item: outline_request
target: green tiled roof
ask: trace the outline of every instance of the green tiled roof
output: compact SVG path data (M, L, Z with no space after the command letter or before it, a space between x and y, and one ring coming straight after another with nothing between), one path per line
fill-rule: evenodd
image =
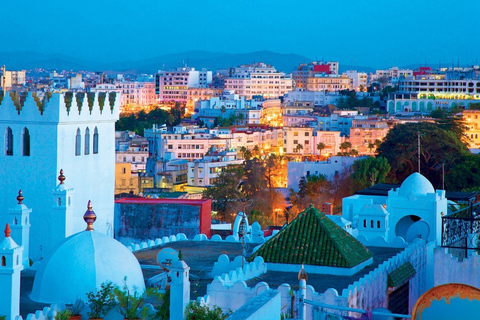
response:
M367 260L374 255L357 240L337 225L317 209L312 206L310 206L301 213L288 225L265 243L252 255L251 260L260 255L266 262L292 264L300 264L304 263L310 265L351 268Z
M390 287L397 287L401 285L416 274L416 272L414 268L411 264L410 262L406 262L388 274L387 281L387 286Z

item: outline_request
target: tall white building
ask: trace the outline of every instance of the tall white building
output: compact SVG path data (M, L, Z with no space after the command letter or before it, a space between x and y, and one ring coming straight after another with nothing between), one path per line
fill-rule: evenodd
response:
M155 91L159 96L159 101L166 101L187 102L188 98L188 88L204 88L212 83L212 72L205 69L199 70L195 70L194 68L184 67L166 71L159 70L159 71L155 76Z
M24 100L17 94L4 96L0 106L0 131L5 135L0 145L0 167L2 178L0 182L0 205L4 208L13 207L19 188L30 203L35 203L35 212L30 218L31 227L30 240L30 256L33 260L41 258L51 248L56 244L52 236L55 217L53 209L57 204L53 197L60 169L64 170L67 187L75 189L75 203L71 203L73 214L71 232L77 232L83 229L82 217L85 210L84 205L89 200L96 204L98 216L95 230L112 235L113 225L115 174L115 132L114 125L118 117L119 104L115 94L103 93L77 93L68 92L60 94L53 94L41 97L35 93L28 93ZM4 222L8 217L8 213L0 211L0 222Z
M251 65L243 65L233 69L231 76L225 79L225 90L232 90L239 95L251 100L253 96L261 96L265 98L277 98L284 95L293 89L293 80L284 73L278 72L275 68L264 63L258 63Z
M352 89L356 91L366 91L367 89L367 73L363 72L359 72L355 70L349 70L343 73L343 74L347 76L350 78L351 84Z

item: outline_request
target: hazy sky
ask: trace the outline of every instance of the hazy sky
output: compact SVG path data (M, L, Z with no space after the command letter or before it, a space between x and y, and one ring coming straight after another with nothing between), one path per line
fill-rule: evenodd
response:
M269 50L281 53L296 53L315 59L337 60L341 63L377 67L415 63L445 64L460 59L460 64L480 63L480 0L329 0L170 0L85 0L81 1L59 0L1 0L0 31L1 36L0 51L30 51L44 53L60 53L88 60L115 61L153 57L159 55L194 50L216 51L235 53Z

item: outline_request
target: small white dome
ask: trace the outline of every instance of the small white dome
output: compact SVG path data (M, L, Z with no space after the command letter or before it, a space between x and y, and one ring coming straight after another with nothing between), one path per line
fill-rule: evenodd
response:
M430 193L435 193L435 190L429 180L419 173L415 172L406 178L400 186L399 195L410 196L410 195L419 196L424 196Z
M32 300L44 303L74 303L76 299L86 299L86 293L98 289L104 282L109 281L123 288L123 280L127 276L127 284L131 291L143 292L145 288L144 280L140 264L133 254L121 243L102 233L91 231L84 231L69 237L53 249L49 255L42 261L36 274L31 295Z

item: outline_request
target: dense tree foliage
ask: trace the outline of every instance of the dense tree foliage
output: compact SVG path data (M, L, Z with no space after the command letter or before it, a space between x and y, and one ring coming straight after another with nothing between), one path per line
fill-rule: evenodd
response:
M378 102L373 102L372 98L365 97L358 99L354 90L343 90L339 93L343 96L337 101L337 106L339 109L352 110L356 110L357 108L361 108L378 109L380 106Z
M420 156L420 172L437 188L442 188L442 177L445 176L445 189L455 191L480 187L480 177L478 177L476 164L479 156L471 154L464 143L459 139L463 137L462 127L455 123L446 124L438 123L427 123L423 122L398 125L391 129L378 149L378 155L386 158L391 167L388 177L391 182L401 182L412 173L418 171L418 135L420 134L421 151ZM465 177L460 179L461 175Z
M369 187L375 184L380 183L385 183L387 176L390 171L390 166L386 158L382 157L367 157L367 158L355 161L352 167L351 183L351 187L352 193Z
M214 208L218 210L226 221L231 221L236 213L240 211L255 212L255 218L262 225L270 225L275 222L274 215L282 212L286 205L284 198L275 188L285 171L283 167L285 167L284 158L272 154L261 160L255 156L245 161L244 165L235 167L231 166L225 168L220 174L217 180L212 187L208 188L204 191L204 197L212 199L216 201ZM242 152L246 154L248 150Z
M170 111L166 111L162 109L158 108L154 109L147 113L143 110L137 113L126 115L121 115L119 121L116 122L115 127L115 131L135 131L138 135L143 135L145 128L149 129L152 128L153 124L162 125L174 126L179 124L184 116L185 109L179 104L176 104Z

